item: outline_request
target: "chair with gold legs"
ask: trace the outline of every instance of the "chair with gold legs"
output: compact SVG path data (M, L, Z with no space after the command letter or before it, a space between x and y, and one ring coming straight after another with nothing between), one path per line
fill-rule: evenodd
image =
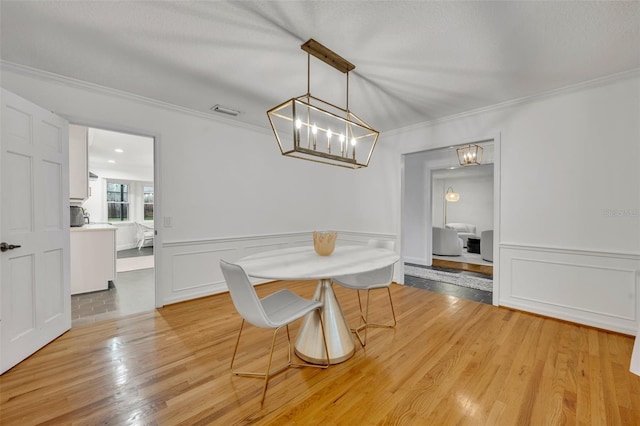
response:
M241 376L265 378L261 401L263 405L270 378L290 367L308 367L326 368L330 365L329 356L324 327L320 311L323 305L321 301L308 300L300 297L287 289L281 290L262 299L258 297L252 284L242 267L221 260L220 265L232 298L235 308L242 317L242 321L231 360L232 373ZM319 316L327 363L320 365L301 363L291 363L291 342L288 325L310 313L314 313ZM234 371L233 367L245 321L257 327L274 329L266 372L264 373ZM288 342L288 363L272 371L271 366L278 331L283 327L286 329Z
M364 273L331 278L333 282L343 287L355 290L358 296L360 320L361 324L356 328L352 330L358 338L362 346L366 346L367 333L367 329L371 327L390 328L395 328L397 323L392 298L391 299L390 285L393 279L394 265ZM377 324L369 322L369 309L370 293L372 290L386 288L388 296L393 320L391 324ZM394 250L395 245L393 241L372 240L368 242L369 247L376 247ZM364 312L360 295L361 290L367 290L367 296ZM364 329L364 336L360 333Z

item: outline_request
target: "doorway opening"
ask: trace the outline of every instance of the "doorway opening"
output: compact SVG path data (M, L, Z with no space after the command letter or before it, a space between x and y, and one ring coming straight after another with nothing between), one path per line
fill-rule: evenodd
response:
M432 266L471 272L493 276L493 261L492 244L480 243L489 238L489 231L493 231L493 164L484 164L476 166L432 170L432 239Z
M89 183L89 197L79 204L83 210L88 228L100 229L101 225L115 230L115 240L109 254L100 259L93 259L93 262L109 262L105 267L112 272L113 279L109 280L105 289L87 292L74 291L73 273L72 278L72 327L155 309L155 266L154 243L155 239L154 210L155 205L154 158L154 138L85 126L88 159ZM74 231L72 227L71 244L71 268L84 268L77 256L92 256L90 248L80 255L74 254ZM92 271L83 271L86 275Z
M485 148L483 165L460 166L454 146L404 155L402 239L405 264L405 284L485 303L495 303L497 299L494 285L493 234L497 224L499 195L498 150L494 139L472 142Z

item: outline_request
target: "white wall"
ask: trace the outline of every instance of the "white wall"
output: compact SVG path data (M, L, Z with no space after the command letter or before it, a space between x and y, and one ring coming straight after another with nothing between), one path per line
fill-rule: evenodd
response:
M493 174L486 176L438 178L433 179L432 190L433 209L432 210L434 226L444 227L444 195L449 187L461 195L457 202L449 202L447 208L447 223L468 223L476 226L476 235L480 236L483 230L493 230Z
M640 75L635 72L575 87L555 93L458 116L386 135L396 141L406 154L500 135L500 173L497 184L500 189L499 234L495 235L499 259L499 304L635 335L640 317L640 136Z
M156 162L160 171L156 181L156 196L162 209L156 215L171 219L172 227L158 226L160 246L157 267L160 305L225 289L216 259L232 259L268 248L308 244L310 230L333 228L342 232L338 243L365 242L370 236L397 239L403 202L409 195L401 187L400 156L384 146L397 146L403 154L468 142L501 137L500 170L496 184L500 190L496 247L499 304L591 325L634 334L638 326L640 309L640 167L640 77L637 72L520 102L515 102L382 135L369 169L353 171L280 157L270 131L226 124L223 120L213 119L128 95L2 64L2 86L77 123L156 137Z
M432 216L427 213L431 211L431 197L425 197L429 193L428 189L431 185L431 171L424 166L424 160L418 156L407 156L404 160L404 172L402 202L402 244L403 256L406 262L424 265L431 265L431 258L426 254L431 252L431 236Z
M222 275L217 265L220 258L231 260L256 251L295 244L309 244L313 229L334 229L339 231L338 244L354 242L365 243L368 237L396 239L399 226L399 211L394 204L394 196L400 186L399 157L394 151L385 149L385 139L381 137L368 169L354 171L280 156L272 130L238 126L228 121L87 84L2 63L2 86L9 90L78 124L156 137L156 162L159 172L155 179L157 239L156 272L159 282L157 301L158 305L213 293L225 289ZM172 226L164 227L165 220L170 220ZM400 267L396 279L402 281Z

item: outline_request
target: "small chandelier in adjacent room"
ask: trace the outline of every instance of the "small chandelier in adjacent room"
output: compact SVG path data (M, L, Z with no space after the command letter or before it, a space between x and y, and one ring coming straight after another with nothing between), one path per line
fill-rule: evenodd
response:
M482 160L483 149L480 145L470 144L457 149L457 153L460 166L480 165Z
M354 65L311 38L300 47L307 52L307 94L290 99L267 111L268 117L282 154L293 157L333 165L355 169L364 167L368 165L379 135L379 133L349 110L349 72L355 69ZM311 54L346 75L346 107L342 108L312 96L310 92L310 58Z

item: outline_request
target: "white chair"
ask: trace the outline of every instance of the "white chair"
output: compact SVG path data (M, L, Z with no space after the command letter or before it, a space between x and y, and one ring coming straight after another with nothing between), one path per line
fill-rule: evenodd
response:
M366 346L367 330L370 327L395 328L397 323L393 304L391 296L390 288L393 278L394 264L390 266L364 273L336 277L332 278L332 281L343 287L356 290L358 298L361 325L351 331L355 333L363 347ZM387 290L393 320L393 324L379 324L369 323L369 303L371 290L383 288ZM372 239L368 243L369 247L385 248L390 250L394 250L395 245L393 241L385 241ZM367 297L364 313L360 296L360 290L367 290ZM364 337L359 333L364 329Z
M432 227L432 253L436 255L449 256L459 256L462 254L463 242L455 230L436 227Z
M146 226L137 222L135 223L136 227L137 245L139 250L149 242L153 245L154 239L154 235L155 233L153 228Z
M220 260L220 266L228 287L234 306L243 319L232 356L231 363L232 374L241 376L265 378L261 401L263 405L270 377L281 372L290 367L300 367L307 366L321 368L327 368L330 364L329 355L323 322L320 311L323 305L322 301L308 300L300 297L286 289L281 290L262 299L258 298L254 288L242 267ZM319 316L327 361L326 365L319 365L291 362L291 341L288 325L314 311ZM259 373L234 371L233 367L239 344L245 320L257 327L274 329L266 373ZM287 364L271 372L271 365L277 333L282 327L286 327L288 343L288 360Z

